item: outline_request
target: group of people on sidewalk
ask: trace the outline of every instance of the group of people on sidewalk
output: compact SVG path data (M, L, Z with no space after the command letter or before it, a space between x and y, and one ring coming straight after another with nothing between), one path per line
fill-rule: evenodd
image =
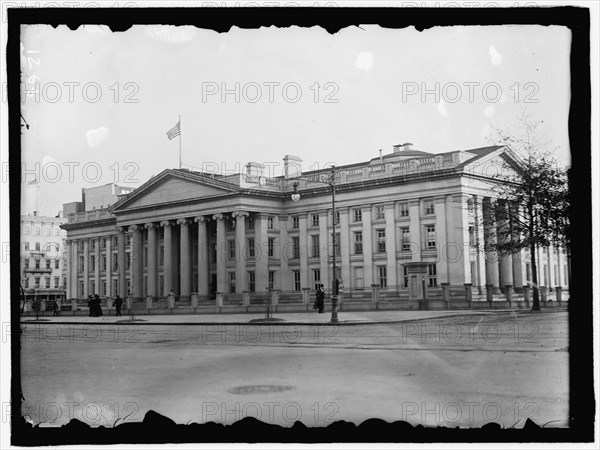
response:
M89 313L89 317L98 317L103 315L101 304L101 300L98 294L93 295L89 295L88 302ZM121 316L122 300L118 294L113 302L113 305L116 310L116 316Z

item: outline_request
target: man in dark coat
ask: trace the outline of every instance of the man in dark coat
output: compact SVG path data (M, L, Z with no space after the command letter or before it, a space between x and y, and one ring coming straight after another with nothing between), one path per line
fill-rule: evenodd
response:
M322 284L321 283L316 293L316 301L319 313L323 313L324 311L324 300L325 294L323 289L324 285Z
M116 316L121 316L122 299L121 299L119 295L117 295L113 303L113 307L114 305L116 309Z
M95 294L94 298L95 310L95 317L98 317L103 315L101 307L101 300L98 294Z

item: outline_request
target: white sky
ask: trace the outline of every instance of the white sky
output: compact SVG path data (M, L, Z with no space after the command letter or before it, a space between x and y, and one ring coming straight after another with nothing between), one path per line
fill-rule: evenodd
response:
M569 29L553 26L440 27L420 32L413 29L391 30L373 26L349 27L332 36L321 28L302 28L246 30L236 28L224 34L192 27L137 26L125 32L112 33L107 27L92 25L71 32L67 27L29 26L23 28L22 67L25 79L39 83L40 97L26 96L22 111L31 128L23 136L23 160L30 170L51 163L40 171L39 208L42 214L56 215L63 203L80 200L81 188L113 182L135 188L166 168L178 168L178 138L168 141L166 133L182 115L182 163L199 168L218 167L236 173L249 161L277 164L279 176L284 154L301 156L304 169L315 169L329 163L346 164L367 160L392 151L392 145L411 141L416 149L435 153L485 146L490 125L510 126L524 109L543 122L548 137L561 148L561 161L569 161L568 118L570 95L569 55L571 40ZM35 187L24 184L23 212L35 210ZM84 99L82 87L95 82L102 90L98 102L91 102L98 91L90 84ZM239 82L239 103L233 93L221 98L222 86L233 91ZM319 99L315 103L315 83L319 83ZM72 87L72 102L67 83L80 83ZM253 103L259 85L262 95ZM297 94L297 85L303 93L292 103ZM203 97L212 88L220 91ZM432 92L422 98L424 87ZM125 102L127 95L138 103ZM325 102L326 95L337 102Z

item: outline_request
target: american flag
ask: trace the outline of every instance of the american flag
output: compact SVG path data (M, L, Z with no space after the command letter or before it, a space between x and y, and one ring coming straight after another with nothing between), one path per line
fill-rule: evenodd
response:
M166 133L168 137L169 140L171 140L180 135L181 133L180 121L178 121L178 123L170 130Z

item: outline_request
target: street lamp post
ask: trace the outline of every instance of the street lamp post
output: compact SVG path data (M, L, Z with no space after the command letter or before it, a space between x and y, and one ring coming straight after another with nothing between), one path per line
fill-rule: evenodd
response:
M327 184L331 186L332 200L332 241L333 251L332 260L333 264L332 289L332 294L331 298L332 302L331 323L338 323L338 291L339 285L337 276L336 255L336 203L335 196L336 192L335 185L335 176L336 170L335 166L332 166L331 171L331 178L329 182L324 182L298 177L294 180L299 180L303 179L308 181ZM294 202L299 201L300 199L300 195L297 191L298 181L294 182L294 191L291 197Z

